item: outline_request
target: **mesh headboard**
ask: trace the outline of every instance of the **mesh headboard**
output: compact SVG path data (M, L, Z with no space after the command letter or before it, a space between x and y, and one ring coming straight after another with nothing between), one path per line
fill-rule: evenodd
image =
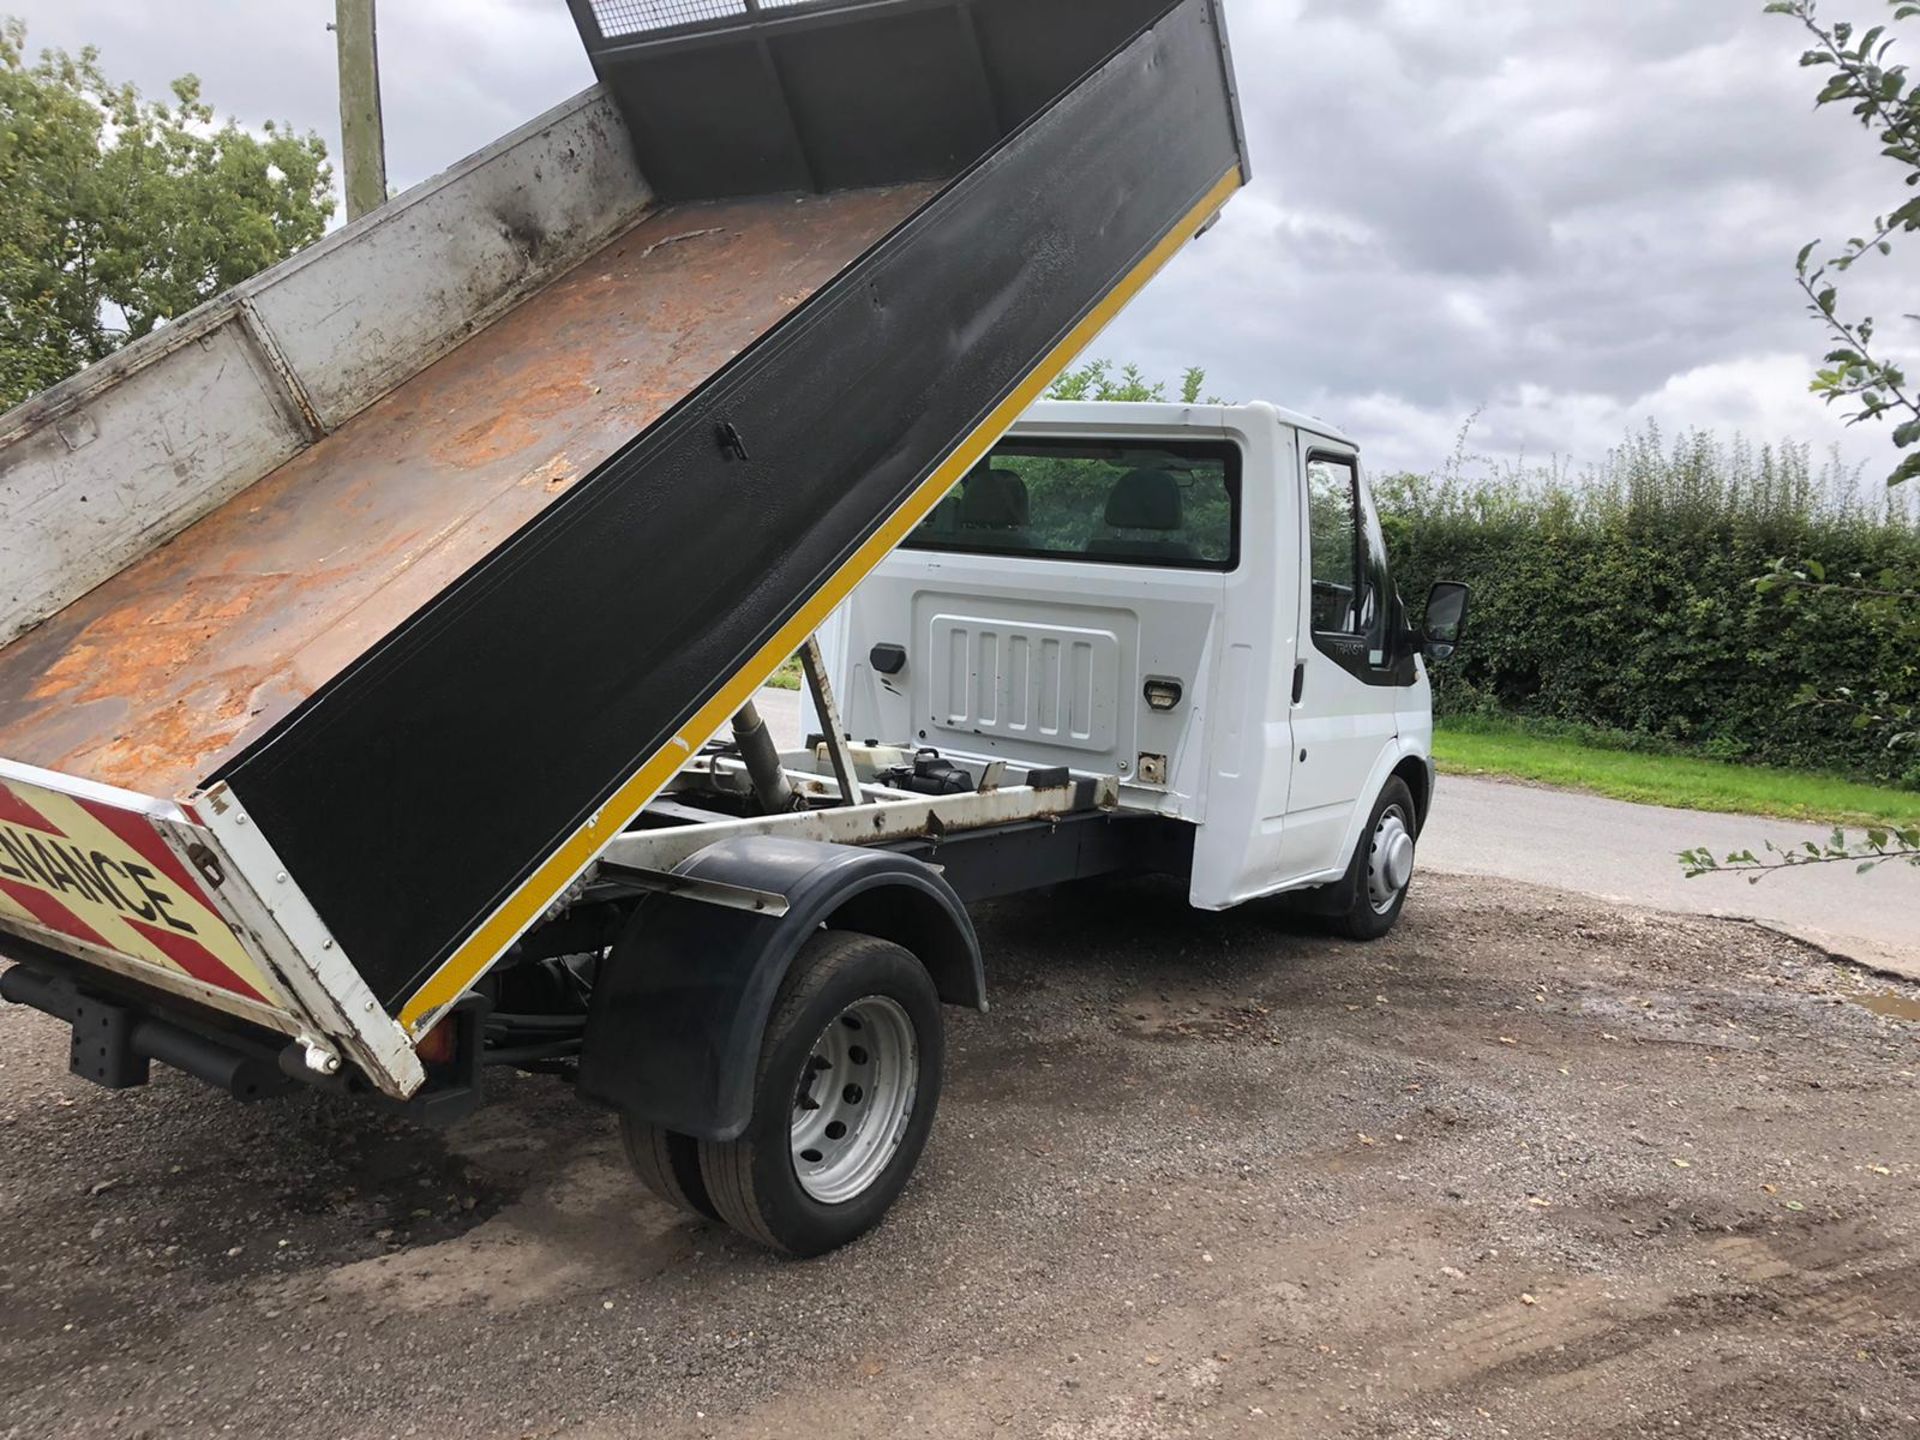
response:
M626 118L648 181L665 200L683 200L787 192L820 192L951 178L979 159L1175 6L1172 0L803 0L568 0L594 66Z
M601 41L616 41L638 36L654 36L707 28L717 23L749 22L763 14L787 14L810 9L848 8L848 0L586 0L585 6Z

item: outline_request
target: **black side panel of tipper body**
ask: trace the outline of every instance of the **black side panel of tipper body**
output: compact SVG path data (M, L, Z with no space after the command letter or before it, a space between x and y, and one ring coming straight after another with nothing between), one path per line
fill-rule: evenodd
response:
M1181 3L553 505L226 769L224 779L375 993L396 1011L504 905L523 909L558 857L606 822L608 807L660 763L684 761L687 732L779 637L846 580L862 547L911 502L931 506L942 469L1040 374L1079 326L1149 275L1157 252L1226 196L1243 163L1212 0Z

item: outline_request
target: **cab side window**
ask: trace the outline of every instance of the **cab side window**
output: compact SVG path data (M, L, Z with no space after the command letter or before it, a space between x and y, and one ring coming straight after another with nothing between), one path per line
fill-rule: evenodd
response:
M1352 456L1310 454L1306 467L1312 587L1312 637L1315 648L1367 685L1408 685L1416 679L1411 652L1393 640L1393 627L1405 624L1392 582L1384 534Z
M1352 463L1318 456L1308 462L1307 470L1312 578L1312 623L1315 633L1330 635L1362 635L1367 628L1369 597L1361 556L1361 533L1356 470Z

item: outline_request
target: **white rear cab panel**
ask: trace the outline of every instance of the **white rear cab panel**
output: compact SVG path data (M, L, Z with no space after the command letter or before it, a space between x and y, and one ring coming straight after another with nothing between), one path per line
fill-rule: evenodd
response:
M1225 580L1221 574L983 556L902 552L868 579L845 612L843 661L831 667L842 678L842 714L855 739L903 740L957 757L1119 775L1125 807L1198 821L1204 818L1204 723ZM1174 712L1150 711L1142 693L1146 677L1177 679L1186 697ZM906 669L896 677L875 672L869 657L878 644L899 644L909 652ZM1165 783L1147 783L1140 775L1142 756L1166 759Z

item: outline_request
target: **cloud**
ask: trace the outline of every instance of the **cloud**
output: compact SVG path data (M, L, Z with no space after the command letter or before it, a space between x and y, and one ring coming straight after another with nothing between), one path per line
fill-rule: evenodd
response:
M1242 0L1232 10L1257 179L1215 232L1176 263L1101 343L1161 371L1205 362L1220 393L1297 404L1334 417L1394 463L1426 468L1443 457L1464 418L1481 410L1480 448L1594 460L1642 419L1844 446L1850 459L1883 472L1893 454L1884 430L1846 430L1805 389L1826 337L1804 316L1791 258L1816 233L1851 234L1900 193L1899 178L1843 115L1814 114L1794 30L1750 0L1591 0L1484 0L1470 8L1434 0ZM1920 254L1907 253L1850 292L1892 321Z
M1805 356L1795 352L1714 362L1670 377L1649 392L1624 399L1593 391L1558 391L1528 382L1500 392L1468 415L1453 417L1384 392L1358 396L1313 396L1317 410L1339 409L1348 428L1375 439L1370 460L1378 470L1427 470L1456 447L1462 426L1472 421L1465 445L1468 454L1522 467L1548 467L1571 473L1602 458L1628 434L1652 422L1670 437L1705 428L1728 438L1737 433L1760 440L1794 438L1815 448L1817 462L1849 442L1840 418L1807 392Z
M1845 429L1804 388L1826 338L1803 314L1791 259L1816 234L1842 240L1897 201L1900 179L1845 115L1815 111L1794 27L1746 0L1268 0L1227 0L1257 178L1218 228L1178 260L1098 347L1168 376L1204 363L1219 393L1316 409L1363 437L1378 460L1426 469L1443 461L1464 418L1480 409L1479 449L1593 461L1642 419L1844 445L1851 459L1883 472L1893 456L1885 430ZM395 185L416 183L586 85L592 78L562 0L407 0L381 8L390 166ZM107 70L157 94L176 73L198 71L215 105L250 121L281 117L332 138L336 132L331 0L174 0L15 0L39 44L99 44ZM1920 265L1919 245L1849 286L1849 300L1880 314L1892 335Z

